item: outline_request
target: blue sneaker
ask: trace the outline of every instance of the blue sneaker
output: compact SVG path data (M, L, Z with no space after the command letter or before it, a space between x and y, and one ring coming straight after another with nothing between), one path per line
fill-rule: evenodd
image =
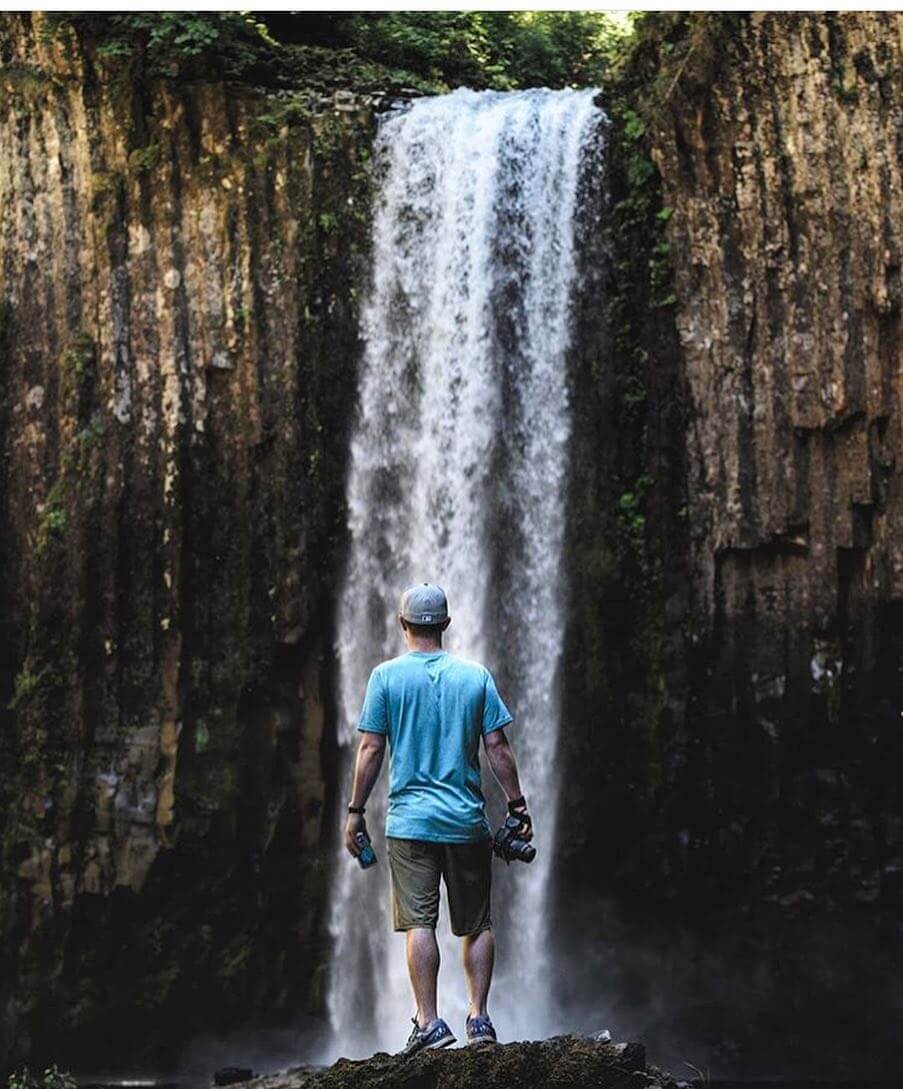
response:
M475 1015L466 1019L466 1037L468 1046L483 1044L487 1043L494 1044L498 1042L493 1024L488 1016Z
M412 1020L414 1026L403 1052L404 1054L411 1055L422 1050L443 1048L455 1043L456 1039L446 1022L441 1017L434 1020L424 1028L420 1028L415 1016Z

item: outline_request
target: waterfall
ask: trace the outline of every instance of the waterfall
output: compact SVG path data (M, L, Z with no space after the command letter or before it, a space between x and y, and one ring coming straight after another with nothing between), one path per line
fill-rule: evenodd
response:
M593 104L593 91L473 92L463 89L382 117L378 133L371 280L362 316L364 352L348 485L350 553L338 615L340 800L347 801L360 705L370 670L378 661L404 652L396 617L400 590L414 581L437 581L447 592L452 620L444 645L452 652L488 665L516 719L509 729L536 827L537 859L530 865L493 863L493 909L499 952L489 1007L502 1040L546 1035L555 1027L544 946L557 795L556 744L559 722L557 677L563 638L563 538L570 426L567 367L576 279L581 167L604 138L605 115ZM330 904L334 951L330 983L331 1057L401 1048L413 1013L401 936L392 932L384 833L385 769L368 806L368 824L380 863L362 872L341 847ZM450 933L442 904L439 1010L462 1040L466 996L457 940ZM489 823L498 824L501 794L484 765L484 793L495 800Z

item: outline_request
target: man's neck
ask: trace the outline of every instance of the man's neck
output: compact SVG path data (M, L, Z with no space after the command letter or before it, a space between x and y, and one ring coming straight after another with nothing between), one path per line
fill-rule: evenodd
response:
M437 652L443 650L441 643L430 640L415 638L411 638L408 642L408 647L409 651L426 652Z

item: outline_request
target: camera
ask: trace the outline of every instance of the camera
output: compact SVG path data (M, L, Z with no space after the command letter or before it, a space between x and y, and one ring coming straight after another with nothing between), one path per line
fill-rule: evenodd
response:
M527 841L519 838L518 833L523 823L517 816L508 816L502 826L495 835L493 843L493 852L508 863L513 860L519 860L527 863L532 862L536 854L536 849Z

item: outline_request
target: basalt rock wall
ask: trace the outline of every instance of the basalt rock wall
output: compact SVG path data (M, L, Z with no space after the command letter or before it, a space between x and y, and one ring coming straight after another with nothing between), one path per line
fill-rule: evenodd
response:
M894 769L903 753L901 669L903 662L903 417L901 413L901 264L903 101L903 19L896 13L725 16L689 49L650 125L651 154L662 176L662 204L673 209L668 225L686 424L685 438L688 599L685 623L689 669L686 706L672 725L695 743L683 758L705 789L704 832L688 814L689 849L703 836L716 851L720 870L778 896L837 896L836 907L878 901L899 909L903 842L901 795Z
M812 1020L867 991L889 1025L893 999L864 983L867 958L888 956L903 913L903 797L897 772L903 752L903 476L901 472L901 149L903 145L903 21L897 13L711 14L652 17L629 66L603 96L615 120L604 280L605 321L583 300L578 440L571 539L574 596L565 689L565 778L559 894L576 922L563 928L610 950L604 967L613 995L627 993L614 916L585 890L602 890L641 946L659 924L709 935L709 963L719 963L713 936L729 938L719 977L698 973L675 941L662 941L679 1004L707 1004L685 1036L716 1032L730 987L729 958L755 1009L777 1011L777 989L802 1033L799 995L817 991Z
M0 480L2 657L0 661L0 1061L56 1057L71 1062L162 1057L158 1044L281 1009L291 1018L319 1005L324 875L320 847L330 803L329 670L333 582L341 559L347 409L357 353L355 285L368 232L367 159L373 115L349 94L319 105L220 83L155 81L105 58L70 31L51 39L40 16L6 16L0 43L0 406L3 434Z
M722 1074L769 1077L792 1070L838 1075L866 1057L875 1076L887 1070L901 1028L896 973L903 902L903 801L897 772L903 753L903 606L901 602L901 189L903 20L896 13L648 15L630 61L601 93L613 121L604 235L586 276L575 356L576 426L568 557L572 594L563 681L562 800L557 857L555 940L571 967L559 997L578 1019L588 1002L604 1002L614 1028L642 1023L645 1042L666 1061L678 1064L692 1048ZM834 1040L857 1038L860 1055Z

